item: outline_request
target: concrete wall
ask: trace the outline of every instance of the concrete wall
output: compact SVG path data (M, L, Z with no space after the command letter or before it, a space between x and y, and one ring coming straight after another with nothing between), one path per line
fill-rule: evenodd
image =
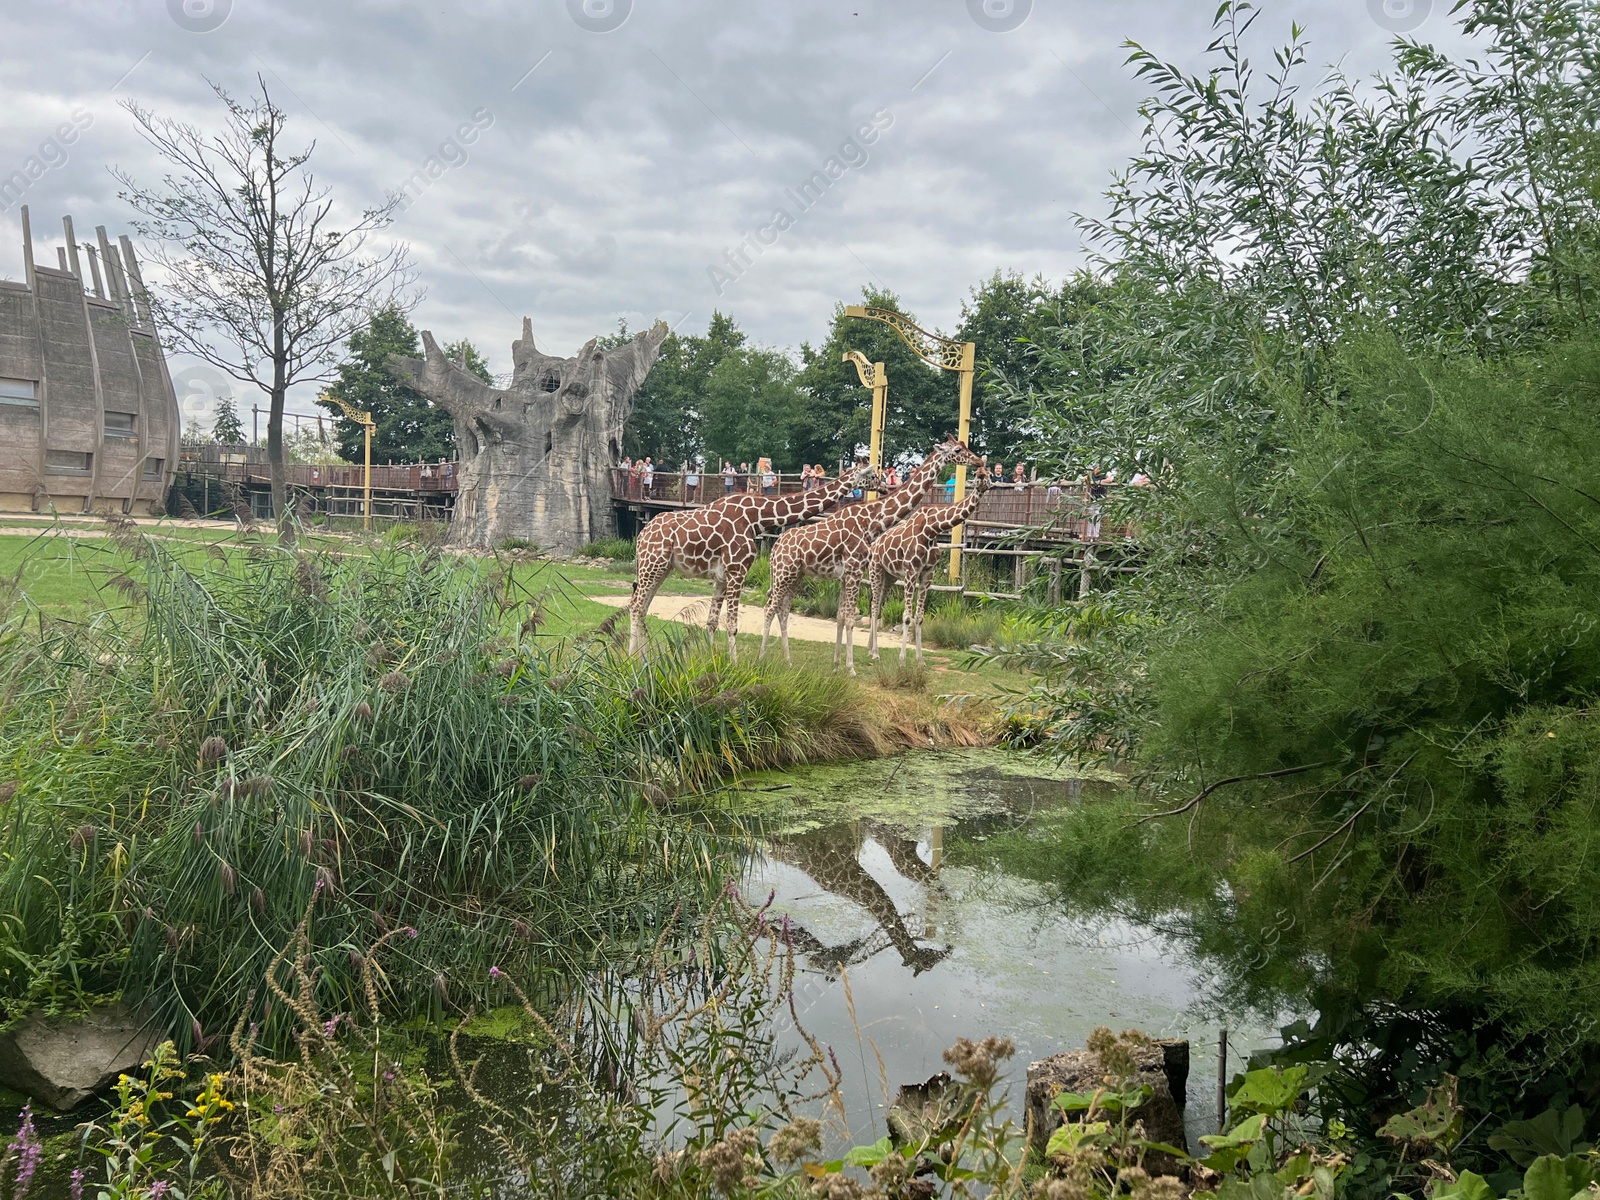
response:
M77 241L69 219L64 225L66 245L56 251L57 267L36 264L27 207L22 208L25 282L0 282L0 380L32 381L37 407L0 402L0 511L30 511L159 513L177 465L180 422L176 397L127 240L118 248L98 229L98 247ZM67 459L86 455L80 471Z

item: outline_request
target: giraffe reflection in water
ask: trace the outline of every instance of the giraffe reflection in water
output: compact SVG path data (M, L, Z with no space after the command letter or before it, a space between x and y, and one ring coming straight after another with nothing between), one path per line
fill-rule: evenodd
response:
M794 945L831 978L842 969L862 963L891 945L915 976L931 969L951 953L953 946L922 946L888 892L861 863L861 854L869 838L883 848L898 874L933 894L943 891L937 877L943 829L933 830L933 864L925 863L918 853L918 841L892 825L871 821L851 821L783 837L768 846L769 856L797 868L830 893L858 904L878 923L876 931L837 945L827 945L802 925L792 925ZM925 939L934 936L930 923L922 929Z

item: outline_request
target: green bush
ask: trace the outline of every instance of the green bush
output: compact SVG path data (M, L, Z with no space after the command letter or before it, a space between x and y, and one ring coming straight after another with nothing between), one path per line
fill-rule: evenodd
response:
M924 643L951 649L965 649L978 645L988 645L995 641L1004 623L1001 611L976 599L967 599L952 593L930 593L927 613L923 623Z
M635 555L635 541L629 538L614 537L593 541L580 549L579 554L586 557L607 558L619 561L633 562Z

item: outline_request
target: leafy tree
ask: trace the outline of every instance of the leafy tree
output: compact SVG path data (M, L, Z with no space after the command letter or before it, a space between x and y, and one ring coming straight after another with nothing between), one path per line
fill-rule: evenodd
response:
M970 444L982 453L1011 454L1025 436L1032 396L1042 364L1037 349L1048 327L1060 324L1061 291L1053 291L1041 275L1028 280L1019 274L998 272L973 289L962 305L961 321L955 335L959 340L974 341L978 371L974 384ZM995 386L1003 381L1009 385L1003 389Z
M371 236L387 227L402 198L397 194L342 227L334 224L330 190L317 184L308 167L315 144L291 151L282 144L288 116L272 102L264 81L258 77L259 95L241 103L214 85L227 117L217 134L155 114L131 101L124 104L170 171L159 188L140 187L127 173L117 172L123 198L143 217L135 226L155 247L154 259L166 269L165 287L147 297L171 344L258 388L268 397L267 451L280 541L291 545L295 537L286 488L283 418L286 394L295 383L326 379L339 347L376 309L407 304L411 274L404 245L372 249Z
M648 455L662 463L679 464L705 452L708 439L718 436L706 427L704 403L712 373L727 356L742 354L747 338L730 317L714 310L705 335L669 334L647 379L635 397L633 411L625 428L624 453L632 457ZM626 326L618 333L625 338Z
M1592 156L1600 114L1593 6L1576 0L1485 0L1460 7L1464 24L1488 42L1475 65L1402 43L1391 71L1371 85L1302 86L1306 52L1299 30L1258 74L1243 46L1254 12L1242 2L1218 10L1213 67L1195 76L1136 47L1130 61L1153 89L1144 150L1112 187L1107 217L1085 223L1103 258L1039 341L1030 410L1040 452L1068 471L1095 461L1150 468L1160 482L1125 503L1138 517L1141 575L1064 618L1062 639L1014 654L1043 678L1014 716L1060 754L1126 758L1179 827L1139 838L1171 855L1215 854L1189 867L1227 907L1205 936L1320 1019L1290 1051L1342 1061L1323 1087L1351 1126L1447 1071L1470 1081L1468 1126L1508 1109L1591 1095L1600 1046L1592 1021L1600 916L1569 868L1591 854L1600 748L1591 706L1600 682L1592 571L1600 538L1594 397L1600 394L1600 338L1591 327L1596 199ZM1006 403L1029 400L1023 380L995 379Z
M710 373L703 402L707 466L725 461L755 463L763 456L770 457L779 469L795 471L804 461L794 437L806 399L795 385L797 367L785 353L769 349L745 347L725 356Z
M218 403L211 433L213 440L226 445L243 445L246 441L243 426L231 396L224 396Z
M375 423L372 451L374 463L407 463L456 457L452 416L396 377L385 366L389 354L420 356L420 336L402 308L388 307L375 313L365 328L353 332L347 342L348 352L327 392L360 410L371 412ZM361 426L343 416L343 410L332 399L317 402L335 416L336 446L340 457L353 462L362 461L364 433ZM470 342L464 340L446 345L445 353L488 383L492 381L485 362Z
M871 392L862 387L855 366L842 360L846 350L859 350L873 362L884 362L888 379L884 462L920 458L932 444L958 427L958 389L955 375L926 365L909 349L894 330L879 322L844 317L844 304L835 307L827 338L817 348L803 343L797 383L806 398L794 436L795 448L802 461L828 464L866 452L870 440ZM892 292L863 288L863 304L900 312L915 321Z

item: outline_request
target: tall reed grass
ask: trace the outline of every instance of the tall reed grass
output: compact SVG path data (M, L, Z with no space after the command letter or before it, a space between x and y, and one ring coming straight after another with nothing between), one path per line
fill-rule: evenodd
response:
M18 604L0 624L0 885L10 900L0 927L0 1000L4 1016L81 1007L100 995L124 992L190 1048L206 1046L244 1008L267 1044L287 1043L293 1020L260 989L265 967L311 905L318 1003L347 1011L359 998L363 949L392 934L378 986L390 1011L435 1019L483 998L491 964L557 996L575 974L650 945L663 918L685 899L719 890L727 838L672 800L737 768L870 750L852 691L842 682L715 660L686 638L667 642L644 664L616 653L610 630L562 643L540 636L538 606L504 574L391 543L364 555L330 557L260 548L214 554L189 568L154 541L127 541L139 564L114 582L144 599L143 618L26 627Z

